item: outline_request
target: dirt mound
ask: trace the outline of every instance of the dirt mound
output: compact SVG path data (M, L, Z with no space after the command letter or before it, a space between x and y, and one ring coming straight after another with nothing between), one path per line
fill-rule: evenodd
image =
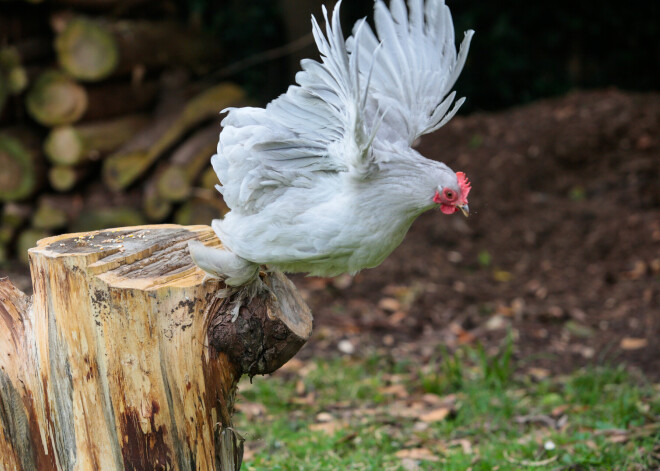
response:
M466 173L472 182L469 219L432 212L420 217L403 243L380 267L360 273L355 279L343 278L333 281L296 277L298 283L307 293L319 326L342 336L373 333L372 340L396 346L412 342L453 346L478 340L493 346L511 324L515 335L518 355L534 366L558 371L572 369L581 364L626 361L660 378L660 257L660 94L630 94L615 90L576 93L495 114L480 114L457 118L421 143L419 151ZM329 342L317 339L316 348L328 346Z

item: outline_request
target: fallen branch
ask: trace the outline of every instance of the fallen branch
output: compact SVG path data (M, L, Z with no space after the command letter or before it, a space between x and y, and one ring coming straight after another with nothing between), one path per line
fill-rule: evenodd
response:
M540 467L545 466L552 463L558 459L559 455L555 455L547 459L535 461L531 460L518 460L513 458L509 455L507 451L504 451L503 455L506 460L511 463L519 466L536 467Z

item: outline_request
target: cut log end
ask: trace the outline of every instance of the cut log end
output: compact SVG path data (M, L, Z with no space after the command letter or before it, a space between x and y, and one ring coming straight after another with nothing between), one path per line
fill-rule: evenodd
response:
M190 195L191 189L190 183L185 174L184 170L178 166L172 165L164 170L158 177L156 180L156 187L159 195L161 195L167 201L179 202L184 200Z
M83 150L83 144L79 135L72 126L60 126L53 129L49 134L44 143L44 151L46 155L53 163L61 165L74 165L82 162Z
M81 180L85 173L83 168L78 168L65 165L56 165L58 166L51 167L48 172L48 181L56 192L65 192L69 191L75 187L77 183Z
M112 34L104 28L102 24L95 22L83 17L77 17L70 21L56 39L55 44L60 64L64 70L73 76L82 80L95 81L108 77L117 67L119 60L118 44Z
M85 89L63 73L55 70L45 72L39 76L26 97L27 112L39 123L48 126L52 126L72 123L81 118L87 109L88 103L88 97Z

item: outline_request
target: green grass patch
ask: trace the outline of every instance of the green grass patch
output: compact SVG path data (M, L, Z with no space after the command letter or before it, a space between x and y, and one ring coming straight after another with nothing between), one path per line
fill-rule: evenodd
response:
M247 438L244 470L430 470L609 469L616 470L660 468L660 389L629 373L623 368L597 368L577 371L568 376L537 381L522 373L516 374L510 338L498 352L489 354L482 348L463 349L451 355L445 350L425 364L409 359L395 359L382 352L362 359L345 357L316 360L268 377L241 384L235 428Z

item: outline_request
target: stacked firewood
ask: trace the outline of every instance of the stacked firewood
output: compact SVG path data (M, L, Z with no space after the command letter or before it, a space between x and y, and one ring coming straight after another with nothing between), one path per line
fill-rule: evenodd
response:
M177 18L175 7L169 2L146 0L88 0L14 1L0 0L0 263L16 254L26 260L26 250L42 237L66 231L86 231L106 227L166 222L185 224L207 223L227 210L213 187L217 182L209 163L220 129L218 112L226 107L246 104L243 90L232 83L216 83L208 77L224 63L218 40Z

